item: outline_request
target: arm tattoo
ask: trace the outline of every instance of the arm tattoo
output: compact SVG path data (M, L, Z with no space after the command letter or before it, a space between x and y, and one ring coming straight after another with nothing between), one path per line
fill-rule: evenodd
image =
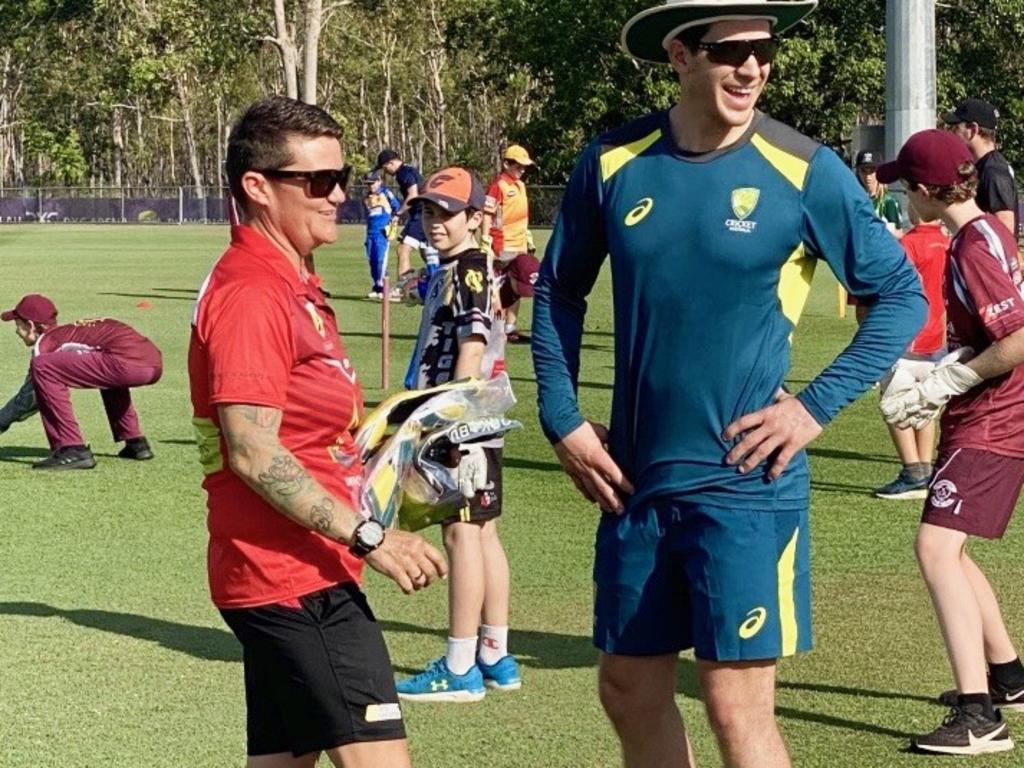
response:
M259 473L258 480L271 494L283 497L291 497L311 487L312 479L309 475L295 460L290 454L279 454L273 458L269 469Z
M310 513L310 520L314 529L322 534L328 535L335 518L332 513L336 503L329 497L323 497L320 502L312 507Z

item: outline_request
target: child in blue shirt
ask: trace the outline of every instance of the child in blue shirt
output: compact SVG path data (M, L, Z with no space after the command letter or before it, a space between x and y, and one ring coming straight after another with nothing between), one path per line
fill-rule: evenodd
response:
M379 170L367 174L363 180L367 187L367 194L364 200L367 216L366 252L372 281L371 291L367 294L367 298L378 300L383 299L383 277L385 273L389 248L389 229L401 205L397 198L383 183Z

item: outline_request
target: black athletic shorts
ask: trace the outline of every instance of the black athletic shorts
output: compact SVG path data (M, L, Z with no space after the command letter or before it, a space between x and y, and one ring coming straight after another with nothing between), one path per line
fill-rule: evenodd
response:
M295 608L280 604L244 609L221 610L221 615L242 644L247 712L247 752L251 756L290 752L296 756L354 743L406 738L390 658L380 629L362 591L351 582L300 597Z
M485 447L483 449L487 465L487 486L476 494L465 507L454 515L442 521L442 525L446 525L456 522L482 522L500 517L502 509L502 481L503 447Z

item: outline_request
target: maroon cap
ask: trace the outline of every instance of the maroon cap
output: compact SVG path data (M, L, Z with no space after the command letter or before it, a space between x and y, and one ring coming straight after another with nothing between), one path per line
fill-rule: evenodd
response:
M481 184L475 176L462 167L449 167L434 174L427 180L424 191L406 202L411 204L417 201L430 201L440 206L451 213L457 213L468 208L483 210L485 203L485 193Z
M974 160L969 148L963 140L952 132L938 129L929 129L913 134L900 150L896 160L879 166L877 170L877 178L882 183L888 184L901 179L941 187L953 186L963 180L959 170L965 164L974 165Z
M58 310L52 301L43 295L31 294L22 298L12 310L4 311L0 316L0 320L7 322L19 318L26 321L43 325L49 325L56 321Z

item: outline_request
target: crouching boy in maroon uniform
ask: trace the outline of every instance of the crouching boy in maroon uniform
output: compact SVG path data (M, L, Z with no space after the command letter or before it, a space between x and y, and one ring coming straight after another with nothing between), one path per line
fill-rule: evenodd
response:
M953 710L937 730L913 740L915 749L931 753L971 755L1012 749L1013 743L998 708L1024 708L1024 669L1006 629L996 597L984 574L966 552L967 536L999 539L1005 531L1024 481L1024 286L1014 237L995 216L983 213L974 201L978 179L971 154L961 138L945 131L927 130L912 136L895 161L878 168L881 182L904 180L912 206L925 218L941 218L953 235L945 279L950 354L926 378L903 390L886 392L880 405L888 423L919 428L949 402L942 417L938 457L916 542L917 557L939 620L958 689L939 696Z
M16 334L33 350L28 379L22 389L8 405L18 410L9 420L20 421L38 409L52 453L49 457L32 465L36 470L92 469L96 462L81 433L72 408L69 388L100 389L114 441L126 443L119 457L140 460L151 459L153 454L143 434L131 399L130 388L154 384L162 375L161 352L151 341L121 321L105 318L83 320L57 326L57 308L47 297L35 294L23 297L14 309L1 313L0 320L16 322Z

